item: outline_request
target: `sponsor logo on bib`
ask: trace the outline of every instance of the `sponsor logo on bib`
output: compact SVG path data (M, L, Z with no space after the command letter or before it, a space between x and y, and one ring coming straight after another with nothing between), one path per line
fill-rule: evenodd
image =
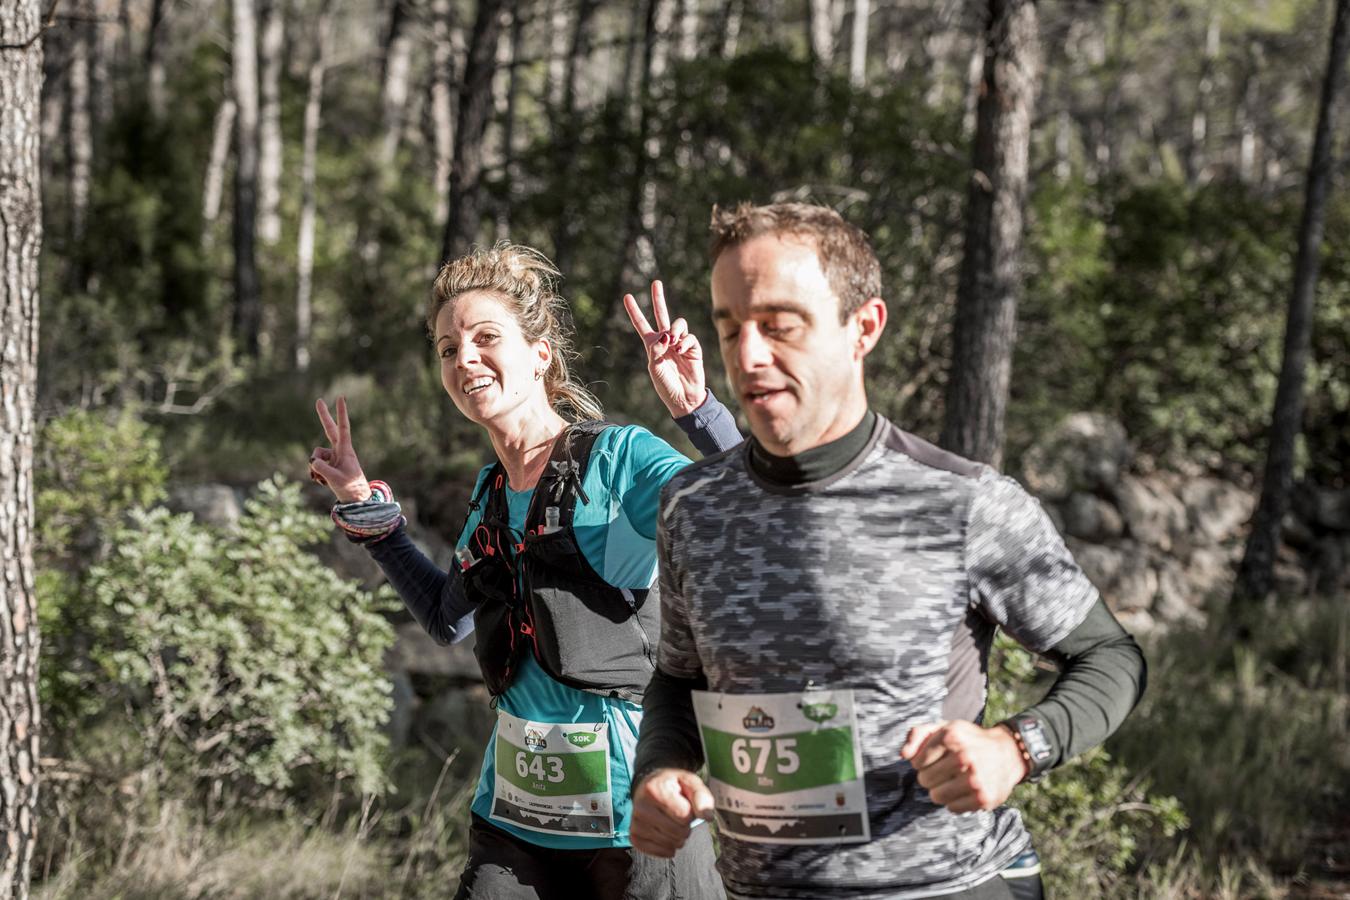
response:
M835 717L838 713L838 705L834 703L802 703L802 714L808 719L817 723L823 723Z
M752 732L766 732L772 730L776 721L761 708L753 705L741 722L745 730Z
M544 733L540 731L526 728L524 732L524 741L526 748L536 751L548 748L547 741Z

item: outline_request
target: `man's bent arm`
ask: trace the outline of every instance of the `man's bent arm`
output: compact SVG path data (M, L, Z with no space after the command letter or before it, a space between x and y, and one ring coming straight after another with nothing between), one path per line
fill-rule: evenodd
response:
M635 787L651 772L664 768L677 768L696 772L703 764L703 753L691 696L691 691L707 689L706 678L688 679L669 675L658 666L644 694L643 716L634 764L632 783Z
M1145 658L1138 644L1118 623L1103 601L1099 599L1082 622L1067 636L1043 654L1059 666L1062 672L1044 698L1026 711L1037 716L1043 724L1053 753L1046 767L1056 767L1076 755L1102 743L1117 730L1138 702L1145 689L1147 674Z
M680 563L679 545L682 538L676 519L677 500L673 496L682 481L677 477L663 489L657 525L657 548L661 609L661 632L655 670L644 697L642 722L634 765L633 787L637 787L644 777L657 769L671 767L696 771L702 764L703 756L691 691L706 689L708 684L689 622L688 607L683 594L683 573Z

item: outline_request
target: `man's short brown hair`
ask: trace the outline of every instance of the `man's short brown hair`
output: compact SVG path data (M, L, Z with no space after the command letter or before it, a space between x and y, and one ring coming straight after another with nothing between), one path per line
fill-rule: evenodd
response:
M881 278L879 261L864 232L846 221L833 209L806 203L778 203L760 206L743 202L730 209L714 205L711 217L710 259L714 265L723 251L765 234L788 235L808 240L814 245L822 270L840 302L841 322L845 320L869 299L881 295Z

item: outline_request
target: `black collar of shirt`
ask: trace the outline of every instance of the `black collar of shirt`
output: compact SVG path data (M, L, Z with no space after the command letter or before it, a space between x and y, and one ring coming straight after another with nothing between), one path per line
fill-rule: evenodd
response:
M749 464L755 475L771 483L789 486L819 481L840 472L861 453L872 435L877 417L869 408L858 424L847 434L835 440L788 457L776 456L770 453L752 436L749 443Z

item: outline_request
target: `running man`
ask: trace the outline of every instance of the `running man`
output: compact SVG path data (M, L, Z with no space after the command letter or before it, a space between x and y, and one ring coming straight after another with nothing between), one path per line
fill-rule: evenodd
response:
M656 672L648 689L634 773L633 845L650 856L669 857L684 843L695 819L717 813L721 837L720 873L733 898L978 898L1040 895L1039 877L1012 879L1031 842L1018 813L1003 805L1016 785L1101 742L1121 724L1144 690L1145 660L1073 560L1042 508L1015 481L909 434L869 409L862 370L888 319L877 259L864 234L829 210L797 203L713 211L713 313L729 382L754 435L739 448L695 462L664 486L658 526L662 627ZM1001 723L983 723L989 649L997 626L1062 668L1044 700ZM707 761L709 782L694 774Z

